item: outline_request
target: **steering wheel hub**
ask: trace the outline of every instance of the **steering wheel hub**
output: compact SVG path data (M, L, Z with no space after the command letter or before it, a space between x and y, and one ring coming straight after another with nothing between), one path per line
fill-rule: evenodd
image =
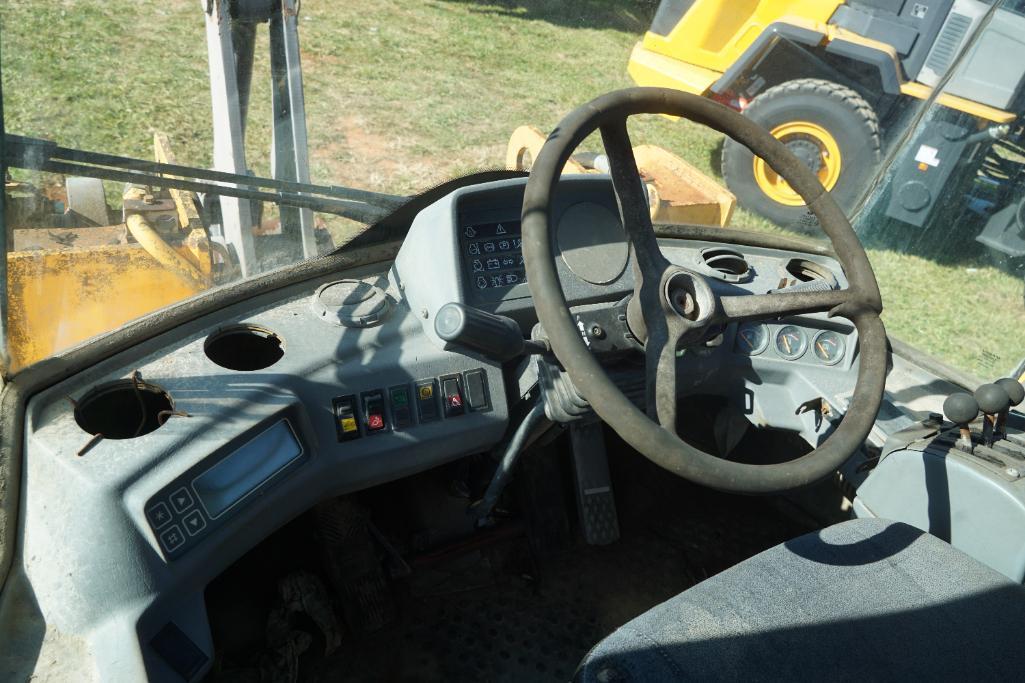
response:
M695 326L707 324L711 322L714 316L716 305L716 298L706 280L700 275L691 271L681 269L667 271L664 281L664 295L668 311L674 312Z

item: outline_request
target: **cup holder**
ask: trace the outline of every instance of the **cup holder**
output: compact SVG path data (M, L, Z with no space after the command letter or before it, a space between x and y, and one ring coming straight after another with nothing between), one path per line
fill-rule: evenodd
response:
M219 330L206 339L204 350L207 357L216 364L224 368L237 371L253 371L265 369L276 363L285 354L282 339L275 332L253 325L236 325Z
M136 379L127 379L112 382L95 387L76 403L74 414L77 424L86 432L107 439L130 439L150 433L162 426L174 412L174 404L169 394L158 386Z

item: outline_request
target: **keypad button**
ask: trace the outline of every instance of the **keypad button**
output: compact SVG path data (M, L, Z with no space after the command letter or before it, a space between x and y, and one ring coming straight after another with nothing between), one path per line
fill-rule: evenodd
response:
M159 535L161 547L168 553L172 553L183 545L186 541L186 537L177 525L173 525Z
M146 513L148 520L155 530L159 530L171 522L172 516L167 506L164 502L159 502L150 506Z
M177 513L182 513L194 506L194 501L192 495L186 487L181 487L171 495L171 502L172 506Z
M196 536L206 528L206 522L201 512L197 509L188 514L183 518L182 523L189 536Z

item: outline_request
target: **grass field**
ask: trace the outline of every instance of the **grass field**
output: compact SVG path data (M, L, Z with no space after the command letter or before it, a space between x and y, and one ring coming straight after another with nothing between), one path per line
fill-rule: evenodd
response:
M387 0L359 3L304 0L300 18L313 181L401 193L413 192L465 171L502 165L509 133L526 122L548 131L571 108L605 91L631 85L625 70L631 48L648 24L655 4L652 0L491 0ZM7 0L0 9L0 50L7 131L46 137L66 145L149 158L152 130L168 131L181 162L202 166L210 164L211 135L203 21L199 0L137 0L129 4L96 0ZM1009 371L1025 352L1019 340L1024 321L1021 278L1002 273L973 253L957 264L876 249L872 253L887 307L885 321L893 334L965 370L987 378ZM717 178L719 137L691 123L651 118L633 125L634 142L661 144ZM247 135L249 163L257 173L269 173L269 83L257 79ZM739 210L733 224L771 230L765 222ZM261 53L256 74L266 73L266 57Z

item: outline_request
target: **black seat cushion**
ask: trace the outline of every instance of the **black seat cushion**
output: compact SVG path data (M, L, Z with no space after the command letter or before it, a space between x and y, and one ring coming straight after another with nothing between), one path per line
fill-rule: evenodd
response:
M627 623L596 646L581 663L574 680L586 682L689 680L1020 680L1025 678L1025 589L940 540L906 524L872 519L849 521L774 547L709 579Z

